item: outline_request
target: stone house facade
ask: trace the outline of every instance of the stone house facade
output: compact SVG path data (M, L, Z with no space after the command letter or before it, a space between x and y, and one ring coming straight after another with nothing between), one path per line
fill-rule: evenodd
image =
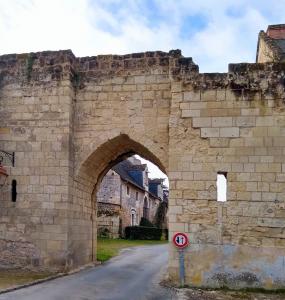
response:
M102 55L90 57L75 57L71 50L0 55L0 149L15 153L15 165L3 162L9 176L0 191L0 264L4 266L67 269L96 260L97 220L96 197L100 182L109 169L127 157L137 154L156 164L168 177L170 182L169 201L169 240L179 230L188 235L191 244L185 251L185 283L189 285L214 287L225 286L237 288L243 287L284 288L285 284L285 195L284 191L285 181L285 67L282 61L274 59L264 63L250 63L230 64L226 73L201 73L191 58L183 57L180 50L148 52L123 55ZM179 257L177 249L169 242L169 280L179 283ZM217 179L219 175L226 184L226 201L217 201ZM17 182L17 198L12 202L11 188L13 179Z
M97 193L97 197L98 211L97 209L98 234L116 238L120 236L124 236L124 230L126 226L132 226L139 225L142 217L146 218L151 222L155 222L155 215L160 202L163 201L163 179L148 179L148 169L146 164L141 164L141 160L132 157L121 162L113 167L104 177Z

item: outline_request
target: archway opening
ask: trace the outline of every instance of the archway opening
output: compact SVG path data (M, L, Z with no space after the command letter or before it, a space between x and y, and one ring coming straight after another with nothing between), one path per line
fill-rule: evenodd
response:
M107 249L103 249L101 245L105 245L108 239L120 239L120 243L125 239L142 240L152 239L152 230L156 232L159 228L161 233L160 240L167 238L168 224L167 216L168 202L168 181L166 175L157 169L155 173L155 170L149 171L154 167L152 163L142 159L140 156L136 155L121 161L111 168L106 174L99 185L96 196L97 206L97 223L98 245L99 252L97 256L99 260L104 259L103 252ZM115 241L112 241L113 246Z
M105 142L97 147L88 157L81 166L77 175L75 182L75 189L76 201L85 205L86 217L89 212L89 224L92 231L85 232L85 236L89 238L90 251L88 253L91 260L95 261L97 256L97 235L106 238L126 238L125 229L130 226L140 226L142 218L145 217L154 227L158 227L164 230L164 238L166 238L168 225L167 214L168 192L168 180L165 174L167 165L166 156L163 149L155 143L148 142L144 145L133 140L124 134ZM159 176L152 171L154 164L161 170L163 176ZM165 209L161 211L161 203L164 202Z

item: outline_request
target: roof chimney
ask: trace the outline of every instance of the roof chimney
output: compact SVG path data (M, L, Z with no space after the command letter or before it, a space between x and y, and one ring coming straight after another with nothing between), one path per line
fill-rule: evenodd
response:
M266 34L271 38L274 39L285 39L285 24L279 24L275 25L270 25L268 26Z

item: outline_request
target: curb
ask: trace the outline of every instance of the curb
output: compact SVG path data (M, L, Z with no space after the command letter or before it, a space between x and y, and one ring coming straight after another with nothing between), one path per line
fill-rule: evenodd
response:
M101 262L94 262L96 263L91 263L70 271L69 272L59 273L55 275L50 276L45 278L36 280L25 284L13 286L12 287L1 290L0 291L0 295L6 293L18 290L24 288L25 288L53 280L59 278L74 274L87 269L101 265Z

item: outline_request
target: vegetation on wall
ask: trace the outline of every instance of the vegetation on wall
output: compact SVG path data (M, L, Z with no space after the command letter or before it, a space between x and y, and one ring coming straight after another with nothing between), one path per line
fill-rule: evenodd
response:
M111 237L111 233L109 229L106 227L104 227L100 228L99 226L98 231L98 236L104 238Z
M35 58L34 57L32 54L33 53L29 53L27 58L26 61L26 72L27 80L30 81L31 79L33 66Z
M142 217L140 222L139 226L148 227L155 227L154 224L153 224L146 218Z

